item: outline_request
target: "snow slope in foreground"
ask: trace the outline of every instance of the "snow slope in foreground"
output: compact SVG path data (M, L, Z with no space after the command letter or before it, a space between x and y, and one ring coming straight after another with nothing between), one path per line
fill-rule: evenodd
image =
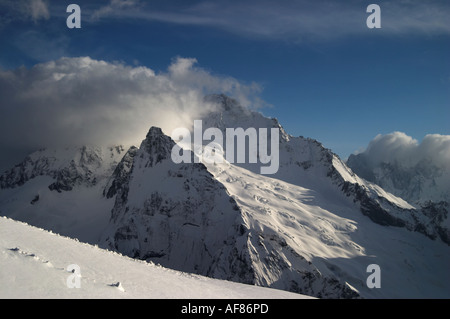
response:
M282 299L309 298L309 297L284 291L241 284L179 272L141 261L134 260L112 252L65 237L4 217L0 218L0 298L137 298L226 299ZM66 269L73 263L80 267L80 288L67 288L67 278L73 279L74 275Z

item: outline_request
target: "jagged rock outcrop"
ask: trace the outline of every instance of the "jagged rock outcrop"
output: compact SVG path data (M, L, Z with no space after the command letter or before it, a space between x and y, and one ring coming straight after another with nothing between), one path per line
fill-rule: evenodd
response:
M158 128L152 127L139 148L130 150L118 166L106 192L107 196L116 195L115 203L111 217L111 226L104 240L108 247L135 258L152 260L170 268L222 278L250 283L253 279L253 274L248 256L233 254L240 239L239 228L239 209L233 199L229 197L224 186L215 180L203 164L197 163L176 165L171 160L171 151L175 143Z
M118 146L105 148L85 146L82 147L68 147L63 149L51 150L43 149L33 153L26 157L23 162L17 165L0 176L0 188L4 189L18 187L23 185L28 181L39 176L49 176L55 181L48 185L50 190L59 192L70 191L77 185L95 186L100 180L108 177L123 154L124 150L123 146Z

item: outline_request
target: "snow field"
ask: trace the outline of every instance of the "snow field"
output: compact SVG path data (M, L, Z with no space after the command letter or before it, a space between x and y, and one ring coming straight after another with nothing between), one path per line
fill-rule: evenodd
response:
M259 298L270 299L274 298L287 299L307 298L309 297L284 291L218 280L171 270L149 263L132 259L125 256L46 231L2 216L0 220L0 298L129 298L186 299L236 299ZM73 264L80 266L80 288L68 288L66 280L75 273L67 271L67 267Z

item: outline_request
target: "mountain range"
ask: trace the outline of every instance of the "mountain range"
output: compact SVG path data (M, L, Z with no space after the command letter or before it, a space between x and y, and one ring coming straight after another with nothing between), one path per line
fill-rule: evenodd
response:
M158 127L151 127L139 147L131 146L96 147L92 146L72 147L57 150L45 149L30 154L23 161L0 176L0 215L5 216L135 258L180 271L247 284L269 287L321 298L448 298L450 294L448 272L450 264L448 204L431 202L420 206L358 175L338 156L314 139L290 136L276 120L240 106L237 101L224 95L211 95L204 98L218 107L201 119L204 129L217 128L224 132L228 128L279 128L279 170L273 175L260 174L261 163L209 163L193 160L189 163L174 164L170 154L176 142ZM375 263L381 268L381 288L369 288L366 281L369 275L366 267ZM195 152L199 145L185 150L194 159L200 155Z
M417 207L434 205L441 206L445 206L447 210L450 202L450 170L433 162L430 158L425 158L412 165L406 165L397 161L393 162L380 162L375 165L371 164L366 154L351 154L346 164L358 175L371 182L375 183L391 193L396 195L406 200Z

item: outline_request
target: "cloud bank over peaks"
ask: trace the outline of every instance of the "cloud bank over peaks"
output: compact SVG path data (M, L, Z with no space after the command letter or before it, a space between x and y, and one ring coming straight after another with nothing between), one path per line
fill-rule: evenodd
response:
M416 140L402 132L394 132L392 133L383 135L379 134L372 140L364 151L358 154L358 156L364 156L366 163L372 168L377 166L382 163L388 163L393 164L398 163L405 167L413 167L420 162L425 160L430 162L438 167L446 170L450 170L450 135L430 134L426 135L421 142Z
M24 67L12 70L0 70L0 96L2 96L0 126L0 146L4 150L1 154L8 154L8 148L18 149L90 144L109 145L120 143L138 145L152 125L160 126L167 135L176 127L191 127L194 121L215 106L204 101L204 96L213 93L225 93L239 100L243 104L251 108L257 100L261 88L255 84L244 84L234 78L214 75L210 72L196 66L197 59L176 57L166 71L157 73L145 66L133 67L124 64L95 60L87 56L77 58L64 58L36 65L29 69Z

